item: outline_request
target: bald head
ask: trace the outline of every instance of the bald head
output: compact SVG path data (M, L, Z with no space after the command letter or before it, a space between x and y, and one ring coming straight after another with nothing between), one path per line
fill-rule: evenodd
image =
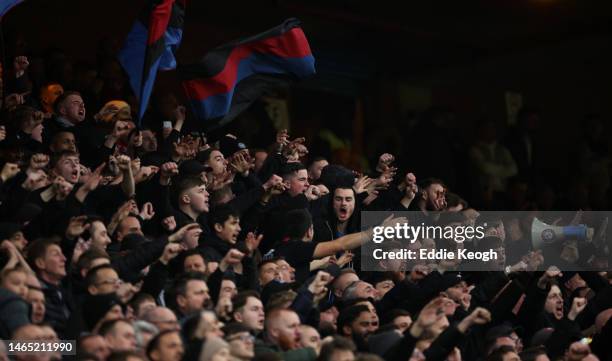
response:
M170 309L166 307L156 306L145 312L142 318L142 320L146 321L156 326L160 331L171 330L177 330L180 328L177 319L176 315Z
M39 326L32 324L28 324L18 328L13 332L12 339L19 340L40 340L43 338L44 334L43 330Z
M346 272L337 277L333 283L333 287L334 293L336 297L341 298L346 288L351 284L359 280L359 278L355 272Z
M300 330L299 332L300 321L299 316L294 311L286 309L278 309L270 312L265 321L267 337L271 343L280 346L281 349L286 350L294 349L299 347L300 337Z

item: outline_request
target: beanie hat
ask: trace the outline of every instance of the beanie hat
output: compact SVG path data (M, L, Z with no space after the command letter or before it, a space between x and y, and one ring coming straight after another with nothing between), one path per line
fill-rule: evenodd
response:
M235 153L239 151L247 149L246 145L235 138L230 136L226 135L219 140L219 147L222 154L226 157L230 157Z

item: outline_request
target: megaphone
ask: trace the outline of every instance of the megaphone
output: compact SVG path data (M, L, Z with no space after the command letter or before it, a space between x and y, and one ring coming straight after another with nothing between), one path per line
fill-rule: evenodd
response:
M594 232L593 228L588 227L583 224L568 226L558 226L546 224L535 217L532 222L531 231L533 249L542 249L543 246L550 245L567 240L588 241L592 239Z

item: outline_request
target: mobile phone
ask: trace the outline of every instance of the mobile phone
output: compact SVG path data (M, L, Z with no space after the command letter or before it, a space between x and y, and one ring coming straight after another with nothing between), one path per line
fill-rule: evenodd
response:
M172 122L170 121L163 121L163 128L172 128Z
M587 345L591 344L592 340L593 339L589 337L585 337L583 338L582 338L579 342L585 345Z

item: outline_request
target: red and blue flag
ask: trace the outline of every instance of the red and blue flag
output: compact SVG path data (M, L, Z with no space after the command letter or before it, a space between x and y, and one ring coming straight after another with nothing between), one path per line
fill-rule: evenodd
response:
M287 84L292 81L310 76L315 74L315 61L307 39L300 26L299 20L293 18L287 20L282 24L263 33L218 47L210 52L198 63L179 67L178 71L184 89L196 116L207 123L207 128L217 127L230 121L253 102L269 88Z
M175 54L180 44L182 37L186 0L149 0L141 17L136 21L126 39L125 43L118 56L120 62L127 74L132 88L140 103L138 115L140 120L145 113L154 86L158 70L171 70L176 68Z

